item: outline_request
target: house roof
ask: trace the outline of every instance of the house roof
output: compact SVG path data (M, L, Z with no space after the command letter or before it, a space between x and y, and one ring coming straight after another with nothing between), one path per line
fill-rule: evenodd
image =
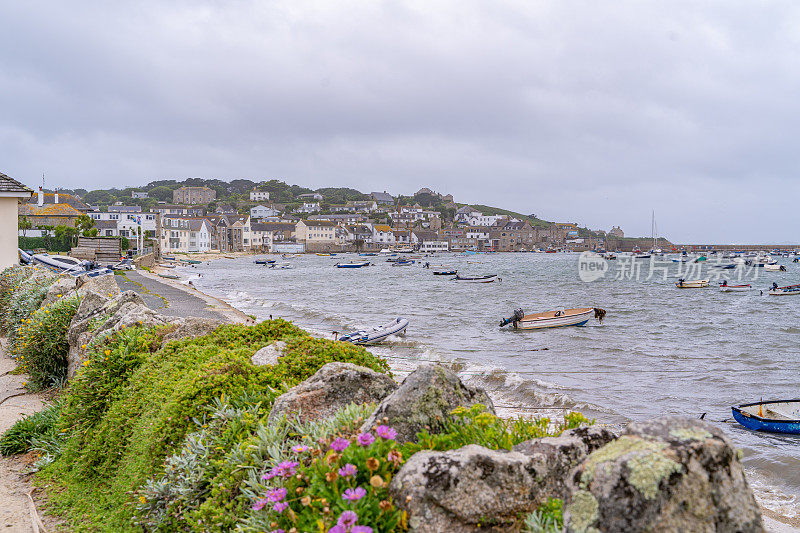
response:
M95 226L99 230L110 229L117 229L118 225L116 220L95 220Z
M131 213L140 213L142 210L140 206L115 206L111 205L113 206L108 206L108 212Z
M84 214L65 203L53 204L46 204L40 208L37 204L25 203L19 205L18 213L20 216L61 217L74 217L76 218Z
M467 205L460 208L457 211L458 214L469 214L474 212L478 212L472 207Z
M0 172L0 192L5 193L18 193L21 195L28 194L32 194L33 190L24 185L20 182Z
M369 194L375 201L386 202L390 202L390 203L394 202L394 198L392 195L385 192L373 192Z
M437 232L428 230L414 230L414 233L419 241L425 242L426 241L440 241L441 239Z
M306 226L329 227L334 227L338 225L337 223L329 220L309 220L301 220Z
M526 223L529 227L529 224L525 221L518 221L514 222L509 222L502 226L502 229L509 230L516 230L523 229L526 225Z
M282 222L273 222L269 223L257 224L266 228L258 231L294 231L295 227L295 224ZM255 227L255 224L251 225Z
M384 232L390 232L392 231L390 226L386 225L377 225L377 224L373 226L373 227L375 231Z
M59 193L59 201L58 205L66 204L78 211L87 212L92 210L91 206L90 206L74 196L64 193ZM55 204L55 193L43 193L43 202L45 206L49 204ZM28 203L38 205L38 194L34 194L28 201Z

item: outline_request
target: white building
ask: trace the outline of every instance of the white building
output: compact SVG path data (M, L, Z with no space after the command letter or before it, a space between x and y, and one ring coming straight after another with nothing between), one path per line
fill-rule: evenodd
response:
M320 208L320 202L304 202L302 206L298 208L295 212L300 213L310 213L319 212Z
M131 195L133 199L144 199L148 198L148 194L147 192L137 191L132 191Z
M114 212L90 212L89 216L94 219L98 228L98 234L102 236L122 236L130 238L138 235L139 225L146 236L148 231L154 237L157 229L157 213ZM110 225L104 224L101 229L99 221L113 221L117 224L115 230ZM115 233L106 233L113 230Z
M34 194L32 190L12 178L0 173L0 271L17 263L19 259L18 250L18 237L19 203L27 201Z
M269 201L270 197L270 193L265 191L258 191L254 189L254 190L250 192L250 201Z
M259 205L251 208L250 212L251 218L255 219L270 218L277 217L281 214L279 211L273 208L264 206L263 205Z
M376 244L391 245L396 243L395 235L390 226L386 225L376 224L372 226L372 242Z
M305 194L301 194L296 197L299 199L310 199L318 201L322 201L324 199L323 198L322 194L316 193L307 193Z
M165 217L162 222L161 237L161 248L162 252L206 252L211 250L211 225L206 219L171 217Z

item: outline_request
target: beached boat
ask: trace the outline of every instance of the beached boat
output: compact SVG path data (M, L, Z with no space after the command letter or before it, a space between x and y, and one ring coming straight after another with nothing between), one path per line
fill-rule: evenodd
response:
M76 276L87 275L91 277L113 273L113 270L105 267L98 267L94 262L61 255L33 254L30 258L33 263L43 266L54 272Z
M476 283L488 283L498 281L502 280L495 274L490 274L479 276L462 276L457 274L452 280L461 282Z
M752 288L751 284L730 285L726 283L722 283L724 284L720 284L719 288L721 292L747 292L753 289Z
M511 324L514 329L529 330L571 326L584 326L592 317L597 318L601 323L606 313L603 309L597 308L575 308L573 309L567 309L551 311L526 315L521 309L515 310L512 316L501 321L500 328Z
M376 344L384 340L391 335L404 335L407 327L409 323L408 319L399 317L391 322L374 328L370 330L362 330L341 336L338 340L360 345L365 345Z
M177 260L183 262L190 264L202 264L202 261L190 259L180 258Z
M777 284L773 283L773 286L769 289L768 294L773 295L796 295L800 294L800 284L796 285L786 286L782 287L778 287Z
M775 263L769 263L764 265L764 271L769 272L771 272L786 271L786 267L782 265L777 264L777 262Z
M163 278L176 280L179 279L179 276L175 274L169 273L159 273L158 276Z
M761 401L732 407L733 418L741 425L751 430L775 433L800 434L800 399Z
M432 273L435 275L440 275L438 276L447 275L457 275L458 270L436 270Z
M684 289L693 288L703 288L709 286L709 279L693 280L688 280L680 279L674 284L678 288Z
M364 261L362 262L353 262L337 263L334 265L338 268L360 268L370 266L371 263L368 261Z

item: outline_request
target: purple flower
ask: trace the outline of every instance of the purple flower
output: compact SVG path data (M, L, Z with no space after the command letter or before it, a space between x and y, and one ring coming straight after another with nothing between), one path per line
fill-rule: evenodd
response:
M292 451L296 453L303 453L309 450L309 447L305 445L299 445L292 447Z
M262 475L261 478L262 481L266 481L270 480L275 477L276 473L275 475L274 470L271 470L271 471Z
M347 533L347 531L345 527L338 525L334 526L328 530L328 533Z
M356 489L350 488L346 489L343 494L343 498L352 502L357 501L364 497L366 494L366 490L360 487L354 488Z
M358 515L353 511L348 511L343 512L338 519L337 525L344 527L348 530L355 525L358 520Z
M355 525L350 531L350 533L373 533L373 529L371 527L367 526L359 525Z
M341 452L348 447L350 443L349 440L340 437L334 440L331 445L331 449L337 452Z
M374 436L370 433L363 433L358 435L357 440L358 444L363 447L369 447L375 440Z
M296 473L296 469L299 464L298 462L288 461L284 461L276 465L273 469L271 473L272 476L289 477Z
M338 470L339 476L345 477L354 476L357 472L357 467L352 464L348 463Z
M273 489L267 492L267 500L273 503L282 501L286 497L287 489L282 487L283 488Z
M274 511L280 514L281 513L290 505L286 502L278 502L280 503L276 503L273 507L273 511Z
M267 499L265 498L260 498L251 506L252 510L257 511L262 510L265 506L267 503Z
M286 532L282 529L275 529L277 530L273 530L269 533L284 533Z
M388 440L394 440L397 435L397 431L389 426L383 425L379 425L376 429L376 433L382 438Z

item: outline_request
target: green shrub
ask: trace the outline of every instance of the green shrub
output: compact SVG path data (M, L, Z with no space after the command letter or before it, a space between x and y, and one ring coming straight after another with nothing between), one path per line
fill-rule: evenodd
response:
M482 404L476 404L469 408L459 407L452 412L453 418L446 423L443 432L436 434L431 434L425 430L417 434L417 442L406 443L403 447L405 457L422 450L447 450L456 449L469 444L476 444L492 449L503 449L510 450L515 445L530 439L559 435L566 430L594 423L578 412L571 412L564 415L563 421L554 424L549 418L528 418L522 417L507 419L502 419L488 412Z
M77 310L79 299L75 297L65 297L51 304L39 308L28 318L23 321L17 333L16 340L10 351L12 356L20 363L20 368L30 375L29 387L33 390L42 389L62 382L66 378L67 362L66 358L69 348L66 335L71 320Z
M558 533L562 531L563 527L563 500L554 498L550 498L536 510L527 516L524 521L525 533Z
M58 431L57 427L59 418L60 406L57 402L48 406L41 411L19 420L0 437L0 454L6 456L27 452L36 445L37 439L41 440L49 437L53 439Z
M41 305L47 293L50 286L56 278L51 275L31 275L9 294L6 304L2 309L2 329L6 334L11 345L15 343L17 334L20 330L23 321L30 317Z
M4 310L7 309L9 300L18 287L33 273L34 269L29 267L24 267L17 265L4 269L0 274L0 309ZM7 333L4 327L2 333ZM0 322L0 327L4 324Z

